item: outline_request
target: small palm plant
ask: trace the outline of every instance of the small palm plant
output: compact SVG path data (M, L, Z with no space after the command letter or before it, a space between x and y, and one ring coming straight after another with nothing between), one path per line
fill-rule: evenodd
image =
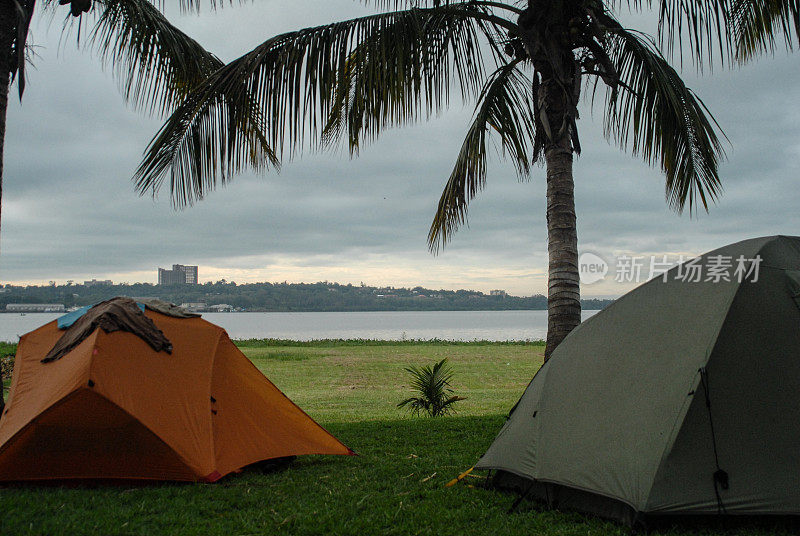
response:
M418 395L405 399L397 405L398 408L407 407L413 414L418 415L424 413L431 417L445 416L454 410L453 404L466 398L455 395L453 390L450 386L450 381L454 375L446 358L433 365L419 368L413 366L405 369L412 377L411 385Z

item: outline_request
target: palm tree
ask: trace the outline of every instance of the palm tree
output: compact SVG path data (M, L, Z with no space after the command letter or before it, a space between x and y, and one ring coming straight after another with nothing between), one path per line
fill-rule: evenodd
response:
M459 401L465 400L466 398L455 395L450 383L455 374L445 358L431 366L427 365L421 367L411 366L404 369L411 377L411 386L416 393L416 396L409 397L397 404L398 408L406 408L413 414L417 416L423 413L431 417L445 416L454 411L454 404Z
M534 164L543 161L546 167L549 270L547 356L581 320L573 175L573 153L580 153L578 106L582 93L604 92L603 106L606 137L650 163L658 163L665 174L667 203L678 211L706 208L720 191L718 163L723 154L715 123L702 103L669 64L652 39L617 22L610 3L599 0L530 0L521 3L485 0L441 1L375 1L387 12L275 36L213 74L190 93L155 136L135 177L138 191L156 193L169 177L173 202L178 206L191 204L253 162L253 155L271 150L279 156L306 148L320 148L345 140L354 156L363 142L376 138L385 128L429 117L446 107L454 87L463 99L477 101L473 120L442 195L427 240L434 253L466 221L468 203L485 184L489 138L493 133L521 179L528 177ZM266 136L241 136L236 125L256 106L260 109ZM674 21L685 2L662 0L662 20Z
M61 9L66 17L65 25L70 25L70 18L90 25L89 42L102 60L111 66L122 81L124 97L135 106L151 113L166 115L182 100L192 86L205 79L225 64L171 24L160 11L162 0L155 4L148 0L40 0L41 8L58 14ZM3 155L9 88L12 81L16 78L20 100L25 88L26 43L36 0L0 0L0 202L2 201ZM201 0L180 0L180 7L187 10L200 8ZM245 133L248 127L243 123L239 128ZM0 395L0 416L4 405ZM218 0L208 0L213 7Z

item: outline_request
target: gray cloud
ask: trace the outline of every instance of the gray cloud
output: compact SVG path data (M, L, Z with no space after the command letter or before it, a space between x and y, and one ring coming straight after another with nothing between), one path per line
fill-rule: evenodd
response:
M408 277L408 284L507 289L524 294L545 291L546 249L544 169L535 169L530 182L519 182L510 166L496 158L491 164L487 187L471 205L469 223L437 257L430 256L425 242L430 221L470 119L471 107L457 104L439 119L388 131L351 161L344 149L332 153L306 154L285 165L280 174L242 175L192 208L173 212L166 191L156 199L136 197L129 179L161 122L125 107L112 77L67 39L58 54L58 19L49 32L41 22L34 28L40 56L30 78L23 105L13 104L9 112L3 206L1 275L3 281L59 280L146 273L152 282L156 266L180 262L207 266L206 274L235 279L249 270L271 280L271 274L296 272L333 280L337 276L373 283L384 277ZM800 55L779 54L738 70L719 69L700 78L690 71L685 75L730 137L729 159L722 168L726 191L716 207L693 218L671 212L664 203L663 178L658 171L606 142L602 136L602 107L582 109L583 155L576 160L575 172L580 248L611 256L618 252L699 252L751 236L780 233L798 235L797 180L800 151L800 111L789 103L800 101ZM275 33L366 13L369 9L352 0L287 2L275 0L177 19L182 28L224 59L232 59Z

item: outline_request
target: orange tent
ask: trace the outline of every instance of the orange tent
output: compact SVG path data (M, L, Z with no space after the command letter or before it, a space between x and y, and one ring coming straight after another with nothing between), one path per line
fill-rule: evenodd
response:
M132 479L212 482L248 464L274 458L306 454L354 454L350 449L333 437L286 397L237 349L223 329L200 318L176 318L147 309L145 313L172 343L172 353L156 352L140 337L124 330L107 333L99 327L59 360L42 364L41 360L63 335L55 320L20 338L8 403L0 421L0 481L63 479Z

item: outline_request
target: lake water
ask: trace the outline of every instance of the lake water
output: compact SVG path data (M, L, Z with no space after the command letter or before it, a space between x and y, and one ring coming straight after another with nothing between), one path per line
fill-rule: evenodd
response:
M249 313L203 313L203 318L226 329L233 339L266 338L301 340L330 339L371 339L390 340L413 339L437 339L462 341L481 340L504 341L514 340L518 341L544 339L547 329L547 311L438 311L352 312ZM25 315L6 313L0 315L0 340L17 342L19 336L61 316L53 313L29 313ZM584 321L598 311L583 311Z

